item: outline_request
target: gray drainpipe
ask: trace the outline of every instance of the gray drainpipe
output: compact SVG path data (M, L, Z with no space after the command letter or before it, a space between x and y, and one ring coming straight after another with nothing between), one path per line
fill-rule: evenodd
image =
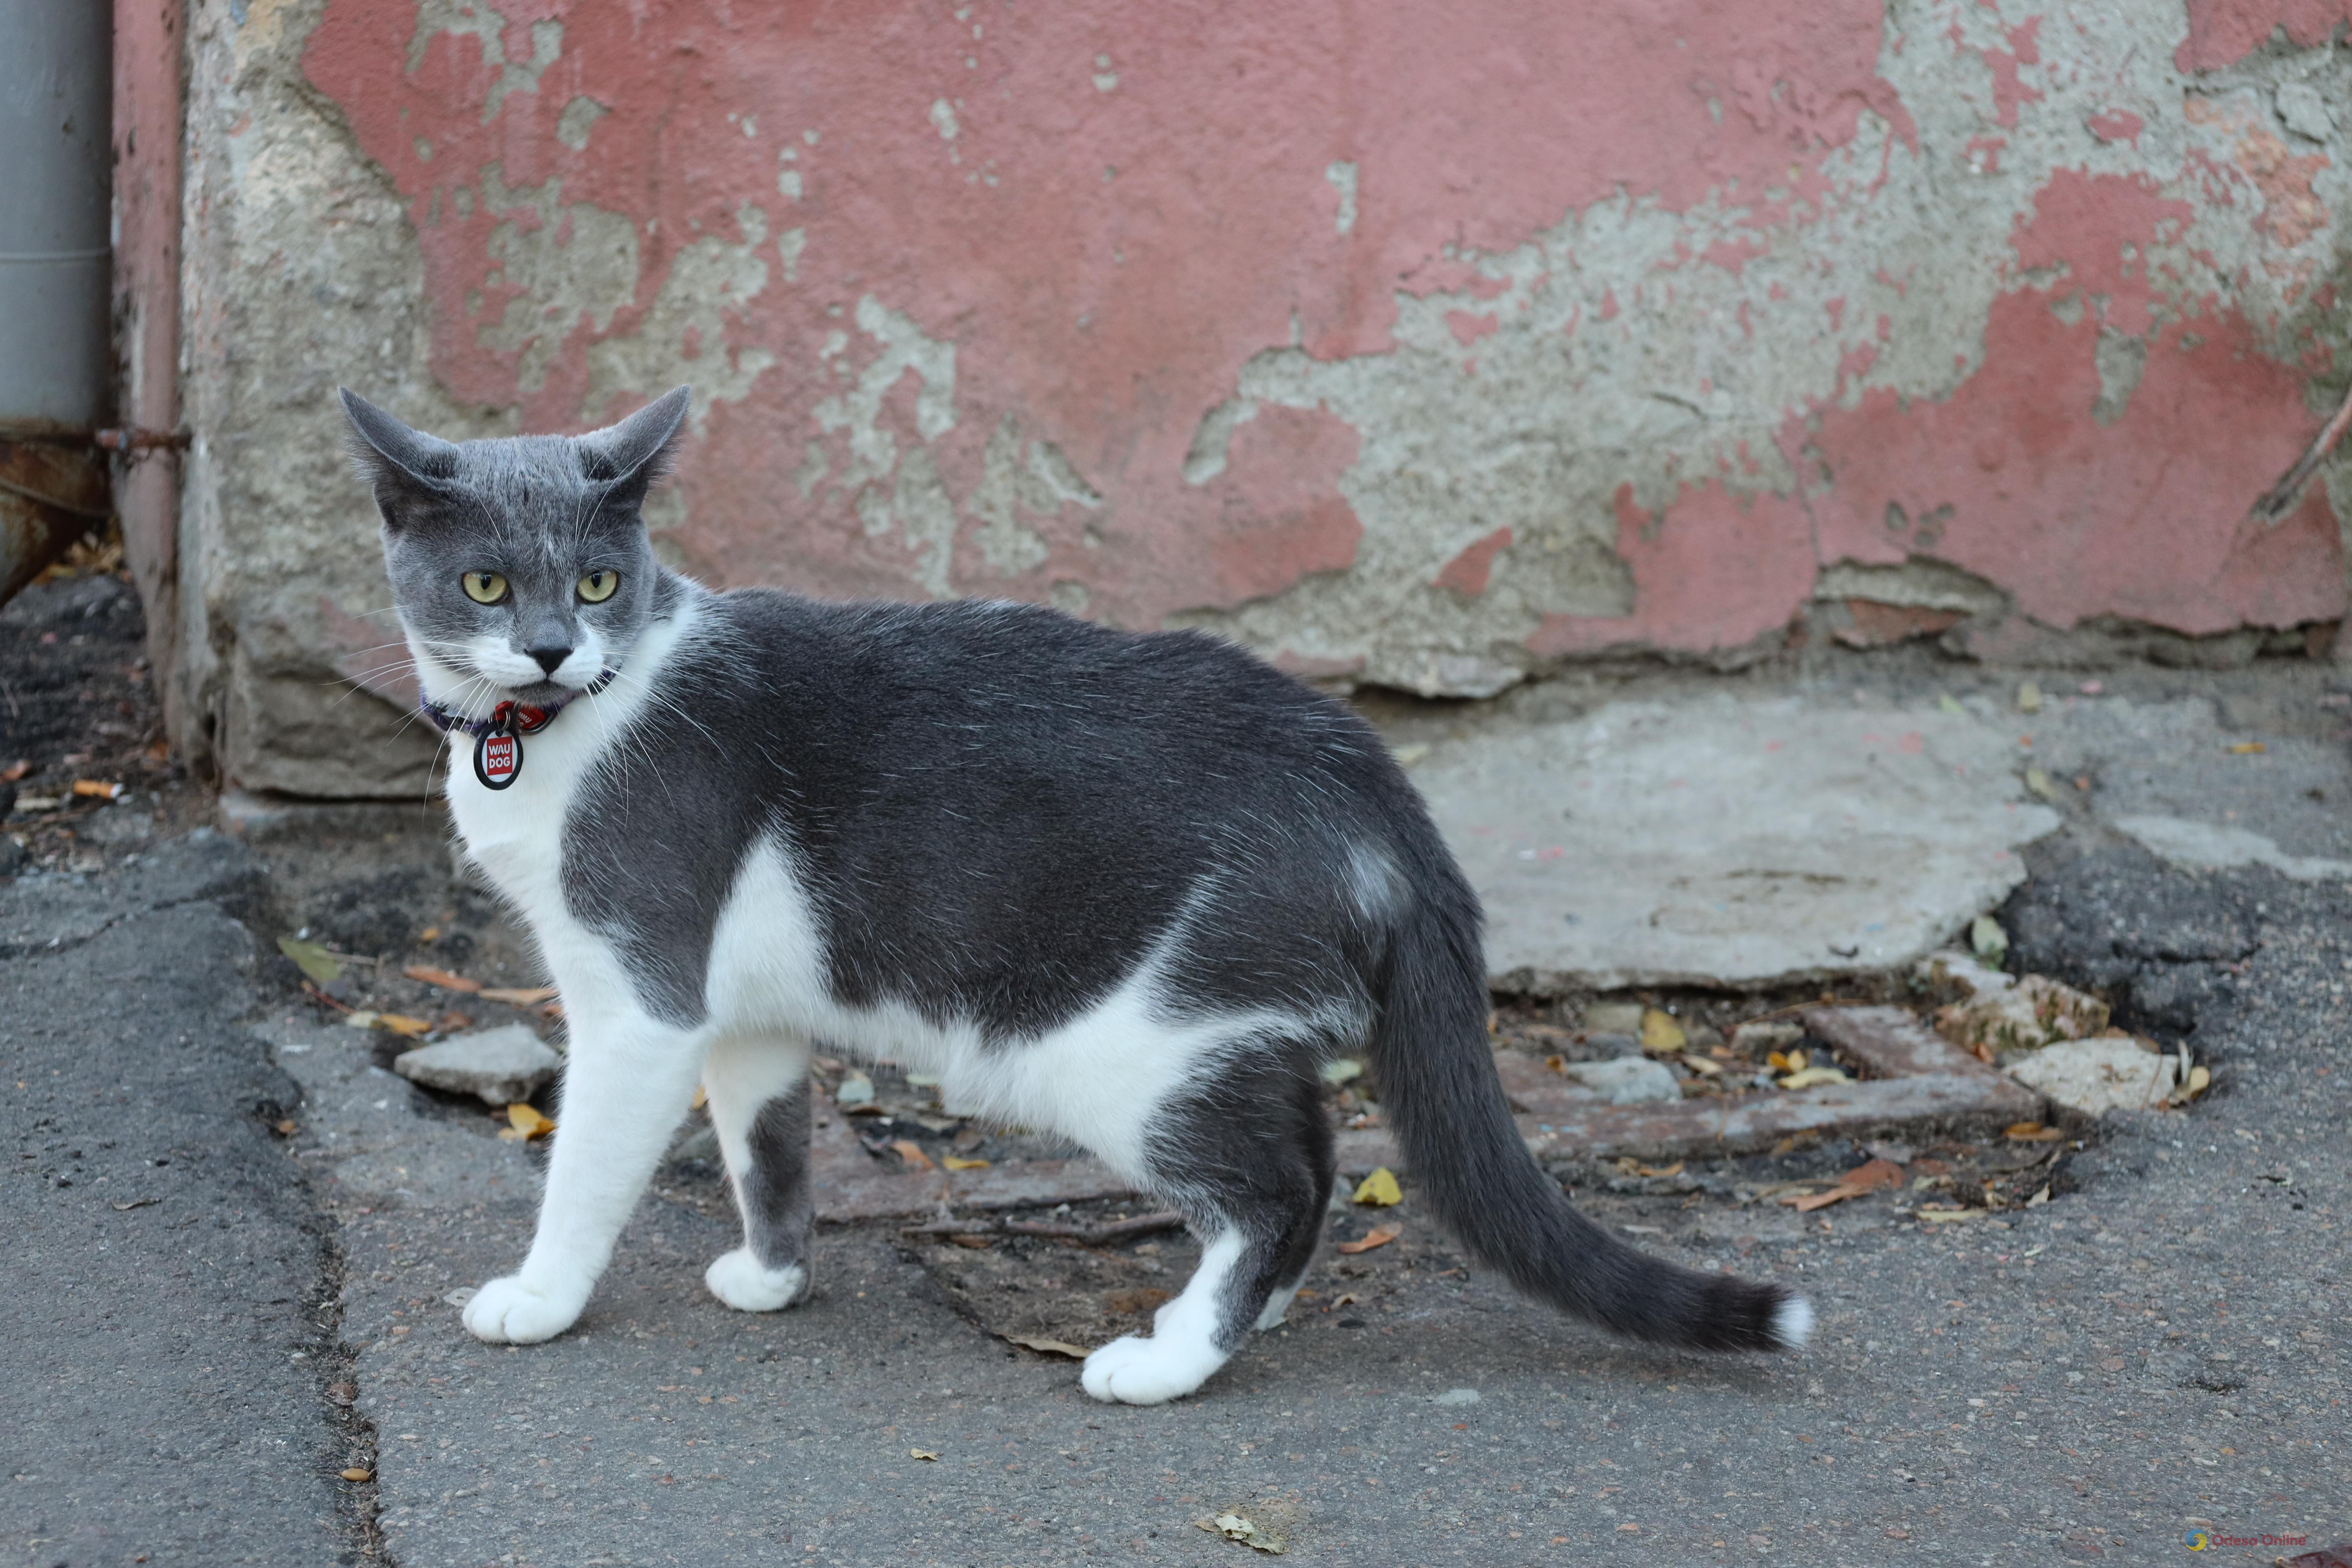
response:
M110 416L113 381L110 325L111 8L94 0L0 0L0 601L4 601L85 531L110 516L110 484L99 435Z

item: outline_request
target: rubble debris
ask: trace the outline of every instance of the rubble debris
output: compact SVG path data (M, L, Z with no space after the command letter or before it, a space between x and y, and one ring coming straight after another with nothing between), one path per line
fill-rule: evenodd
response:
M2040 1049L2055 1041L2078 1039L2096 1035L2109 1024L2109 1005L2095 997L2042 975L2010 976L1979 963L1968 954L1947 950L1930 955L1921 965L1921 974L1937 983L1957 983L1971 994L1936 1011L1936 1028L1945 1037L1990 1063L2004 1054Z
M1610 1105L1624 1105L1676 1102L1683 1097L1674 1071L1659 1061L1635 1057L1602 1062L1563 1062L1561 1074L1596 1093Z
M2112 1110L2158 1109L2171 1093L2176 1084L2177 1058L2158 1052L2134 1037L2116 1034L2053 1043L2009 1065L2010 1075L2059 1104L2093 1118Z
M393 1062L394 1070L411 1080L450 1092L473 1094L499 1109L529 1099L559 1073L563 1060L526 1026L517 1024L456 1036L440 1042L400 1054Z

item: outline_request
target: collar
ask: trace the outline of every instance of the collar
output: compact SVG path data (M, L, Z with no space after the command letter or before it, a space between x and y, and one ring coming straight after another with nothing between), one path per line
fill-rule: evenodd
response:
M602 691L617 677L618 671L608 668L584 687L543 707L508 700L499 703L488 719L464 719L435 701L425 700L420 702L420 712L425 719L444 733L454 731L479 738L501 733L531 734L545 727L562 709L578 697L591 697Z

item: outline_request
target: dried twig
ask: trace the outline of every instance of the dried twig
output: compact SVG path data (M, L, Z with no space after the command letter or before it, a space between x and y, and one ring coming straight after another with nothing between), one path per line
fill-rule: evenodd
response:
M2276 523L2286 515L2302 489L2334 447L2352 426L2352 388L2348 388L2344 402L2304 455L2284 473L2275 486L2254 502L2251 515L2254 520L2266 523Z
M1051 1222L1017 1220L1000 1217L958 1221L950 1220L901 1228L902 1237L947 1237L967 1235L1015 1234L1076 1241L1088 1245L1102 1245L1132 1237L1181 1227L1184 1222L1181 1215L1171 1210L1095 1226L1083 1226Z

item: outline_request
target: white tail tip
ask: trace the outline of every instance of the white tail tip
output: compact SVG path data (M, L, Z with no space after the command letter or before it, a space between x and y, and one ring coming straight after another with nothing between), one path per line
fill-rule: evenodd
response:
M1806 1299L1791 1296L1779 1302L1774 1310L1773 1330L1775 1337L1784 1349L1800 1350L1806 1345L1814 1325L1814 1311Z

